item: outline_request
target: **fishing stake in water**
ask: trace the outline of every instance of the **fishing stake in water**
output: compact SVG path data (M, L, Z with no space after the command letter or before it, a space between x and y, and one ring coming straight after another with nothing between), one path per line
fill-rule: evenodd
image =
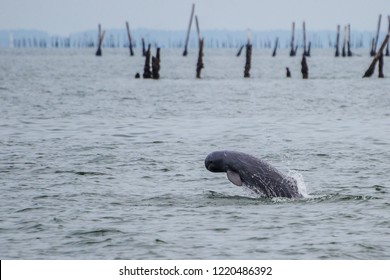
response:
M192 7L190 19L188 28L187 33L186 39L185 46L183 54L183 56L187 56L188 52L187 50L188 46L190 32L193 19L194 14L195 4L192 4Z
M126 26L129 43L130 55L130 56L134 56L132 41L132 39L130 33L129 23L126 20Z
M308 73L309 75L308 71L308 69L309 71L306 59L306 57L303 53L301 64L301 68L302 78L304 79L308 79Z
M151 52L150 50L151 46L149 43L148 48L145 54L145 61L143 77L145 79L149 79L153 76L152 75L150 68L150 58Z
M101 24L99 24L98 27L98 48L96 52L96 56L102 56L102 52L101 48L104 38L105 35L105 31L102 32L101 29Z
M201 75L201 71L204 67L203 60L203 53L204 39L200 37L200 32L198 18L199 17L195 16L196 25L198 38L199 45L199 49L197 65L196 70L196 78L201 78L200 73Z
M246 61L244 71L244 78L249 78L250 76L251 61L252 47L251 43L250 42L250 32L248 29L247 33L247 37L246 52Z
M390 32L389 32L382 43L380 48L378 52L375 56L369 67L365 73L363 77L363 78L370 77L373 75L377 61L380 59L384 49L389 40L390 36ZM382 76L383 74L383 69L382 71ZM382 66L383 68L383 64L382 62Z

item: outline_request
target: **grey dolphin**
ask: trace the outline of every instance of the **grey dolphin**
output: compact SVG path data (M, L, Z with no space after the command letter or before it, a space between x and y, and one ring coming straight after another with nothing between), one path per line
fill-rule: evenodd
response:
M273 167L265 161L244 153L232 151L215 151L208 155L205 160L205 167L212 172L226 172L229 180L234 184L238 186L244 185L257 194L270 198L273 197L299 198L303 197L298 189L296 180L291 177L286 176Z

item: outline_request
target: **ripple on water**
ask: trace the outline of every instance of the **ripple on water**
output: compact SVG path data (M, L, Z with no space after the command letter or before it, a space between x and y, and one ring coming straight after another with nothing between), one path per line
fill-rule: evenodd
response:
M103 60L98 60L87 50L49 50L12 49L0 51L0 63L13 67L0 67L1 86L0 119L0 185L2 192L0 203L3 214L0 219L0 258L101 259L169 258L284 259L388 259L390 250L389 239L390 204L388 187L389 153L389 132L390 79L361 80L361 58L333 61L333 50L316 50L316 55L310 58L313 64L330 61L313 68L312 78L304 83L299 75L285 80L284 65L290 65L292 73L300 73L300 64L283 55L273 58L264 50L255 50L253 59L262 62L249 80L241 78L241 61L232 58L232 49L208 49L207 58L211 67L200 82L193 77L193 65L183 62L176 50L164 50L164 67L159 81L134 80L133 75L143 63L140 56L131 64L119 49L108 50ZM308 195L301 199L267 198L256 197L242 189L233 187L223 179L211 179L204 167L204 158L210 151L224 149L241 150L280 163L282 168L298 171L308 188Z

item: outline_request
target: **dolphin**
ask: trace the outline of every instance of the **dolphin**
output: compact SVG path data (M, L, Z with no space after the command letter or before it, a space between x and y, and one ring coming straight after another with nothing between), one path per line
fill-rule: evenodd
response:
M303 196L298 189L296 179L287 176L282 173L265 161L241 152L231 151L215 151L208 155L205 160L205 165L206 169L212 172L227 172L227 178L234 184L238 186L245 186L255 193L264 197L270 198L275 197L298 198L302 198Z

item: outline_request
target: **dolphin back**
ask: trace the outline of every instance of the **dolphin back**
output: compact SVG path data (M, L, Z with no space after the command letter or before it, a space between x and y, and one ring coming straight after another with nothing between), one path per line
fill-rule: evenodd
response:
M257 194L267 197L278 197L297 198L302 197L298 188L297 181L293 178L285 175L267 162L247 154L236 152L230 152L227 165L234 171L239 174L244 185Z

